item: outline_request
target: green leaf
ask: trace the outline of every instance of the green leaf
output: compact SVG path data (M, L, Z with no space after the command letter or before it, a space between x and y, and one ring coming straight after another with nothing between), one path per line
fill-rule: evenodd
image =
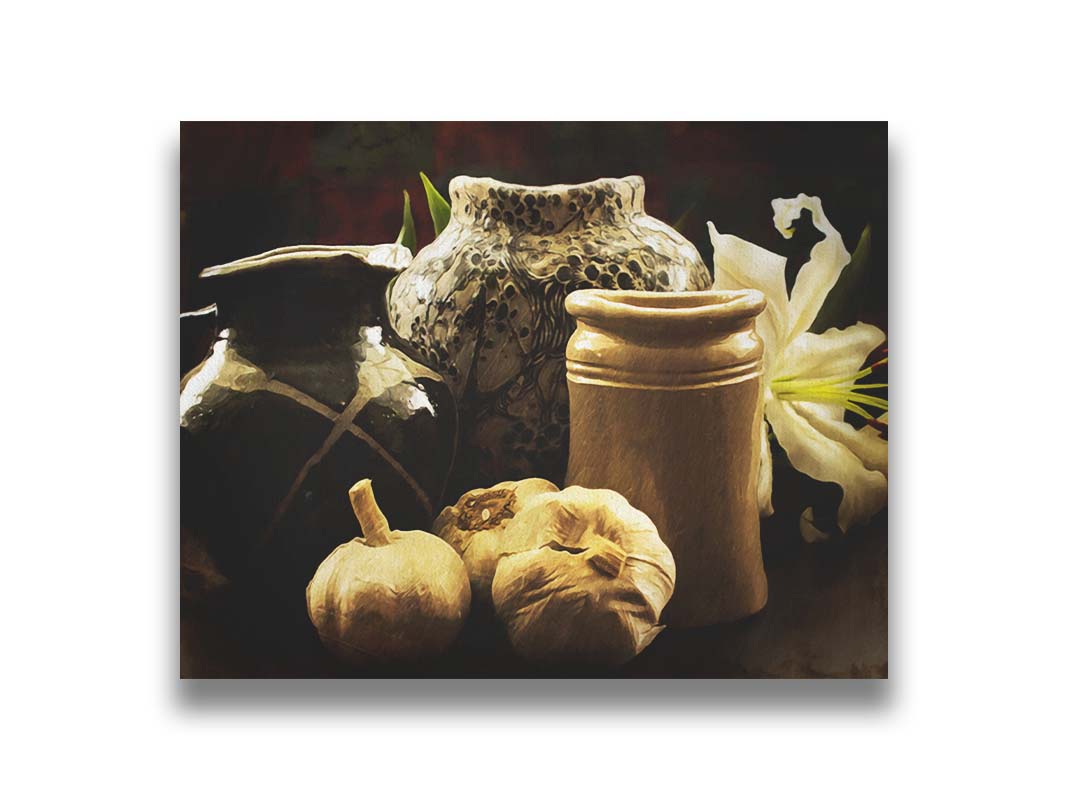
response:
M863 230L849 263L844 267L836 284L831 290L810 329L813 333L821 333L832 327L844 328L854 323L857 318L857 311L863 298L871 269L872 256L871 239L871 229L869 223Z
M451 215L450 205L435 188L425 173L420 171L419 175L423 184L430 212L434 225L435 235L439 235L448 223Z
M408 192L404 189L403 194L404 199L402 227L398 235L396 242L406 247L414 255L417 251L416 229L412 213L410 197Z
M689 206L677 220L670 225L677 231L681 233L683 227L688 221L692 213L696 207L696 203L694 203Z

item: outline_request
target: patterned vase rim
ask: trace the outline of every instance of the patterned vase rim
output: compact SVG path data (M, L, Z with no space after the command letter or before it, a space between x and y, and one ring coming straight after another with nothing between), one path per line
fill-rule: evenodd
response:
M644 186L644 180L641 176L633 175L617 178L601 177L590 181L573 184L560 183L547 185L529 185L505 182L491 177L479 177L460 175L453 178L449 184L450 193L456 188L479 188L512 191L535 194L547 194L578 191L592 191L609 188L620 191Z
M565 228L577 218L587 222L602 219L610 222L615 219L644 213L645 184L641 176L632 175L621 178L601 178L584 183L535 186L509 183L486 177L457 176L450 181L449 188L453 219L462 224L486 225L503 224L510 228L542 234L550 234Z
M199 278L220 278L265 270L314 264L335 266L339 268L360 267L383 273L394 274L403 271L412 260L412 255L406 247L398 243L373 245L297 245L281 247L255 255L207 268L200 273Z
M692 328L723 331L736 330L749 324L767 305L763 293L757 290L714 290L671 293L640 291L585 289L568 294L565 303L566 312L580 321L611 330L619 329L627 331L651 328L677 329Z

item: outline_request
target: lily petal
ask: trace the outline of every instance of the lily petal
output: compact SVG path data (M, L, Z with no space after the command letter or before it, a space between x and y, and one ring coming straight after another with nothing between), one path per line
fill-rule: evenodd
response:
M792 225L805 208L811 212L814 226L826 237L812 247L809 260L799 271L789 299L789 327L784 341L788 342L810 328L830 291L836 283L842 270L852 260L840 235L825 215L820 198L801 194L794 198L788 199L779 198L772 201L772 208L774 212L774 225L785 238L791 238L793 234Z
M888 476L888 441L878 436L876 431L869 427L858 430L847 422L832 420L823 415L809 413L807 406L816 404L795 404L796 410L813 428L823 435L847 447L867 469L878 471Z
M780 347L785 345L789 322L789 303L785 280L786 259L763 248L732 235L719 233L713 223L708 221L709 236L714 249L714 277L713 288L717 290L748 289L757 289L766 296L767 306L757 319L757 331L764 342L765 349L764 362L769 367L773 364Z
M806 417L817 416L828 420L839 421L843 421L845 416L845 408L839 404L811 401L790 401L793 405L799 411Z
M887 476L879 471L868 469L857 455L845 444L827 436L818 429L790 403L775 398L765 404L765 415L794 468L820 481L836 483L842 487L843 496L837 517L839 528L844 532L855 523L865 521L885 505L887 496Z
M886 340L886 334L876 326L865 323L858 323L843 330L832 328L820 334L805 332L792 341L780 357L781 368L774 378L825 378L850 376L858 372L872 351Z
M757 497L760 515L764 517L771 516L774 512L772 501L773 478L772 459L769 438L769 426L765 419L762 422L762 430L760 448L760 459L757 486Z
M862 432L866 435L880 438L879 432L873 427L865 427ZM889 422L889 412L887 411L878 417L878 421L887 426Z
M803 539L808 543L812 543L829 539L829 535L818 528L814 522L814 512L812 507L807 507L801 514L799 522L800 531Z

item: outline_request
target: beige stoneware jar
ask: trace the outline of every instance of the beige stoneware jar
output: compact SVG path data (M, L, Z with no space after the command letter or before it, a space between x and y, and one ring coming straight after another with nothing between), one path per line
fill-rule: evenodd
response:
M755 320L766 304L759 291L706 291L666 294L649 292L584 290L567 296L566 309L578 323L566 349L571 426L567 485L614 489L651 518L673 554L677 568L676 592L663 613L663 621L672 626L693 627L735 620L757 612L767 603L767 584L761 553L757 491L762 404L761 384L763 344L755 330Z

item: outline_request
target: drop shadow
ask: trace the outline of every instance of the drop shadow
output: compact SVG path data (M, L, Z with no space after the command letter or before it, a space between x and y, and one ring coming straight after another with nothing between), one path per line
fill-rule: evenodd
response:
M863 715L890 711L894 689L888 680L709 680L705 679L587 680L562 679L356 680L270 680L188 680L177 682L173 698L180 712L199 714L305 712L350 714L361 711L387 711L392 714L437 712L505 716L517 711L538 716L558 715L580 709L607 715L666 712L688 714L741 710L758 714L788 711Z
M178 141L168 142L163 149L161 160L166 177L161 183L167 196L165 206L168 211L170 236L166 253L161 257L169 272L167 288L160 300L159 323L167 328L160 338L168 344L166 356L160 359L161 367L160 379L170 381L171 390L168 394L173 404L168 411L176 423L178 414L178 383L180 379L180 331L178 317L180 311L181 181L180 134ZM180 455L178 426L172 423L171 433L166 437L167 449L164 454L167 467L162 473L167 485L164 494L169 500L164 524L167 546L161 549L163 560L157 585L168 594L162 606L168 610L171 625L168 630L167 663L176 673L180 666L180 510Z
M889 643L893 664L893 679L745 679L657 678L539 679L470 678L466 679L176 679L180 662L179 511L179 459L178 436L168 437L169 491L168 519L163 527L170 537L159 585L166 592L171 624L166 632L171 672L163 679L170 685L169 698L176 713L200 716L239 714L351 714L386 711L393 715L437 713L456 713L505 718L517 711L540 718L585 710L605 716L670 713L684 716L739 711L755 715L788 713L851 716L889 715L898 704L901 693L900 581L894 579L894 564L904 564L902 540L895 522L902 518L900 492L889 491L890 574L889 579ZM172 294L167 297L160 324L169 325L170 354L165 367L172 377L177 371L179 336L176 316L180 303L180 227L172 224L169 258ZM900 233L887 224L890 257L889 284L890 330L902 331L905 287L894 268L892 255L901 241ZM180 143L165 152L164 162L172 180L164 181L173 220L180 220ZM901 218L898 199L902 180L899 155L891 143L888 149L889 222ZM893 450L895 463L901 463L899 439Z

